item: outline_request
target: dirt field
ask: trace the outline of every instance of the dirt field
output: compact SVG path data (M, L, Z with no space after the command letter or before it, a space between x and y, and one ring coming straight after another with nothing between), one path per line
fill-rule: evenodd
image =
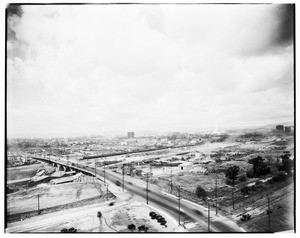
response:
M33 177L39 169L44 167L44 164L40 163L41 164L35 164L26 166L22 166L10 168L7 169L7 180L15 180L20 179Z
M40 209L52 207L78 201L89 198L97 196L101 196L106 194L106 188L97 183L89 182L91 183L72 183L57 185L41 184L36 187L22 190L11 194L8 194L7 199L7 207L8 215L12 214L37 210L38 204L38 194L39 196Z
M53 224L49 226L38 229L38 232L60 232L61 229L66 228L68 229L72 227L76 228L80 232L132 232L127 228L131 223L135 224L136 228L135 232L139 232L138 229L139 226L144 225L148 227L148 232L176 232L178 229L175 222L171 221L166 216L165 218L167 222L167 227L160 225L156 220L152 220L148 213L152 211L158 212L150 208L146 205L142 203L136 202L130 205L124 205L117 207L111 207L101 210L102 216L101 220L97 216L97 209L95 212L67 220L68 221L62 221L56 224Z

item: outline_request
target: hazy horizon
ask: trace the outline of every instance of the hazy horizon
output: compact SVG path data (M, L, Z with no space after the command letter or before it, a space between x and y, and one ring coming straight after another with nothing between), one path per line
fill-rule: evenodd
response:
M241 5L117 5L22 5L22 12L9 11L7 23L7 133L8 138L39 135L43 137L68 136L75 134L86 135L114 132L164 131L168 132L198 130L205 128L235 128L261 126L289 121L294 121L294 73L293 12L292 5L283 4Z

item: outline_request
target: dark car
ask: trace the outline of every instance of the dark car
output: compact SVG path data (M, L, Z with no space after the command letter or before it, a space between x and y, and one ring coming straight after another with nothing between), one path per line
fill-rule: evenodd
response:
M121 182L120 181L116 181L115 183L117 186L121 186Z

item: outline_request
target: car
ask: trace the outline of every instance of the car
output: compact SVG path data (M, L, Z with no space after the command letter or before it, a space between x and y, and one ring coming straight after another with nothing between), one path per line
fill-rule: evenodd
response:
M117 186L121 186L121 182L120 181L116 181L115 183Z
M69 228L68 232L71 233L76 233L77 231L78 230L73 227L72 227L70 228Z
M61 228L61 233L67 233L68 231L68 229L67 228L63 228L62 230Z
M155 215L157 214L153 211L152 210L149 214L149 216L151 216L155 214Z

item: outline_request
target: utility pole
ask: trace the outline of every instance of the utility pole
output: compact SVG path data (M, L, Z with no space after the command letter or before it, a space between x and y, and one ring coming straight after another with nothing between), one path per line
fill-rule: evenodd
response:
M234 210L234 181L233 179L232 192L232 204Z
M172 168L171 166L171 184L170 185L171 189L170 193L172 193L173 189L172 176L173 178Z
M149 173L147 173L146 182L146 196L147 206L148 204L148 194L149 188L148 190L149 177Z
M180 185L178 188L178 226L180 226L180 202L181 198L180 193Z
M268 212L267 210L268 217L268 231L271 232L271 227L270 229L271 225L270 227L271 223L270 214L271 214L270 205L270 201L269 196L267 197L268 201Z
M39 197L39 193L38 195L38 214L40 214L40 208Z
M152 167L150 163L150 183L152 183Z
M95 178L97 178L96 175L96 158L95 161Z
M123 163L122 171L123 179L122 177L123 183L122 187L123 189L123 193L124 191L124 165Z
M105 161L104 163L104 184L105 182Z
M106 195L106 200L108 200L108 186L109 186L106 182L106 188L107 188L106 193L107 197Z
M208 199L207 203L208 201L208 232L210 232L210 203Z
M218 206L217 208L218 204L218 186L217 181L218 177L217 174L217 170L215 170L216 179L216 183L215 186L216 184L215 193L216 207L216 216L218 213Z

